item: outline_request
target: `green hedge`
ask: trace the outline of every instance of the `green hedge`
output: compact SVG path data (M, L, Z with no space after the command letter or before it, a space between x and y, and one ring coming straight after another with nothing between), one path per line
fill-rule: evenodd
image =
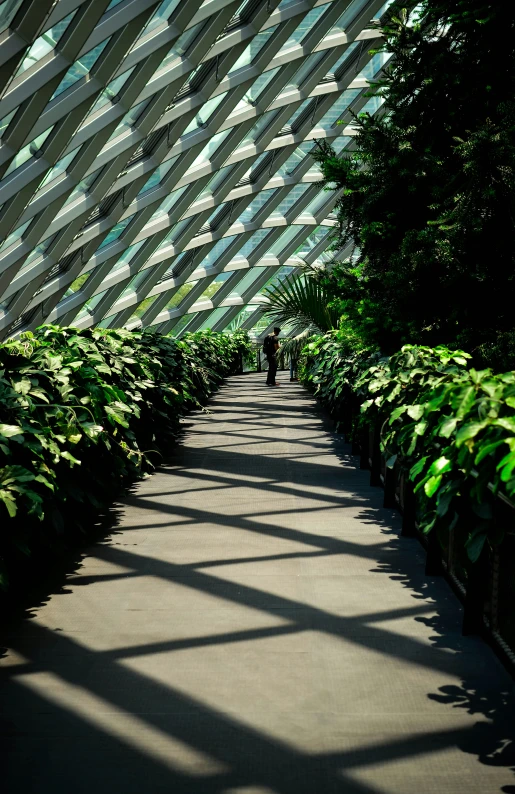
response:
M471 357L466 353L441 346L434 348L407 345L390 358L369 350L349 351L347 343L337 332L313 340L307 345L301 378L320 398L336 417L343 417L352 400L360 404L360 422L381 427L381 447L390 468L397 464L408 473L418 495L420 519L424 532L437 531L442 544L446 544L450 532L471 561L477 560L486 543L493 545L501 542L504 530L494 519L494 503L497 493L515 502L515 371L497 375L488 369L478 371L468 366Z
M123 487L147 474L159 463L180 429L179 420L189 409L201 405L227 375L238 371L242 355L247 359L253 354L247 333L219 334L208 331L185 335L180 341L151 332L96 329L86 330L44 326L34 333L0 346L0 580L5 586L9 569L32 552L73 546L89 532L96 515L107 508Z

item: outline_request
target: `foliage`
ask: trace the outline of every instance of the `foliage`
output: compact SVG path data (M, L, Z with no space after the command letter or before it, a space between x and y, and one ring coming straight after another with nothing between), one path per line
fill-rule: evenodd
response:
M268 299L267 317L270 321L279 324L294 323L308 327L311 332L323 332L338 328L340 315L337 309L328 305L329 299L321 279L319 270L309 265L304 265L272 287L266 288L263 292L264 297Z
M325 288L331 293L333 304L367 343L391 354L405 342L465 346L475 355L479 345L483 362L499 331L514 336L513 308L515 277L513 246L506 244L515 231L515 129L514 125L515 51L511 43L515 28L515 5L497 0L423 0L411 14L393 12L383 31L386 49L394 57L372 91L385 98L384 114L376 118L363 113L356 121L355 152L339 158L326 142L320 142L318 156L327 187L344 190L336 205L339 227L335 249L352 242L360 254L326 274Z
M305 349L305 364L300 377L337 416L349 409L351 400L361 408L361 423L381 427L381 447L390 468L396 463L410 475L419 496L420 520L424 532L437 531L443 543L450 532L471 561L477 560L487 540L492 545L500 542L503 534L494 518L494 495L499 494L515 503L515 372L496 375L489 369L479 371L469 367L471 355L441 346L435 348L407 345L390 358L365 351L349 351L342 339L331 333L310 342Z
M152 471L178 433L180 417L188 410L201 404L229 373L237 371L241 355L251 357L252 349L247 333L240 331L232 335L206 332L185 335L181 341L152 332L96 329L84 330L44 325L33 334L24 334L20 341L10 341L0 347L0 512L3 530L0 539L0 560L4 558L4 569L16 556L44 547L73 543L90 528L93 517L108 506L122 487Z
M324 335L312 338L304 349L299 369L299 376L303 383L314 392L335 416L339 415L344 404L354 392L354 385L361 372L365 371L380 358L380 353L366 348L360 348L358 342L339 331L333 331Z

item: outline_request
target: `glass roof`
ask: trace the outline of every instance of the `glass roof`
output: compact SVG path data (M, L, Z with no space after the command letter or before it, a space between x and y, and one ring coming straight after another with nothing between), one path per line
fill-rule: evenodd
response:
M199 5L188 0L96 0L92 3L75 0L24 0L11 4L0 46L10 67L0 77L0 338L13 336L47 322L88 327L156 327L160 332L245 327L259 336L267 331L263 285L278 282L284 273L294 273L300 261L325 261L337 194L320 190L321 175L311 156L317 138L332 141L339 153L353 147L352 112L377 111L379 102L366 96L368 87L387 61L386 54L369 54L381 42L372 21L387 8L381 0L314 2L310 0L207 0Z

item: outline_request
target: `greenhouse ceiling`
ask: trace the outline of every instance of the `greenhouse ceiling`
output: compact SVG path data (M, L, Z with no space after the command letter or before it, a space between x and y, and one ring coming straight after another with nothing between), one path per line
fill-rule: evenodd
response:
M5 0L0 8L0 339L17 335L47 322L80 327L153 327L164 333L243 326L259 336L268 331L262 289L292 272L301 261L325 261L337 194L319 189L320 173L310 155L318 139L329 139L338 153L353 145L352 111L377 111L379 99L366 96L369 81L380 73L387 56L369 52L381 42L373 23L389 5L382 0L320 0L206 0L202 3L191 0L56 0Z

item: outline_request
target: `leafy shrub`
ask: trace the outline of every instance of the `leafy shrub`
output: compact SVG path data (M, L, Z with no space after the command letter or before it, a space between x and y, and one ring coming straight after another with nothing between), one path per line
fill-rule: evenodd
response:
M310 342L305 349L305 363L300 377L337 416L349 408L349 400L354 399L361 409L360 423L381 426L381 447L390 468L396 463L409 474L419 496L420 523L424 532L437 531L444 545L451 531L471 561L478 560L486 541L493 545L501 542L503 533L494 519L494 497L499 494L515 502L515 372L496 375L489 369L479 371L468 367L470 354L442 347L432 348L407 345L390 358L365 351L353 357L342 355L343 346L334 336L326 335Z
M77 541L89 530L93 518L110 504L122 487L151 472L178 434L180 417L188 410L199 405L218 387L225 376L237 370L240 357L253 354L247 333L218 334L207 331L186 335L181 341L152 332L96 329L84 330L43 325L37 332L0 346L0 462L0 509L3 529L0 538L1 581L5 583L8 564L37 549L67 545Z

